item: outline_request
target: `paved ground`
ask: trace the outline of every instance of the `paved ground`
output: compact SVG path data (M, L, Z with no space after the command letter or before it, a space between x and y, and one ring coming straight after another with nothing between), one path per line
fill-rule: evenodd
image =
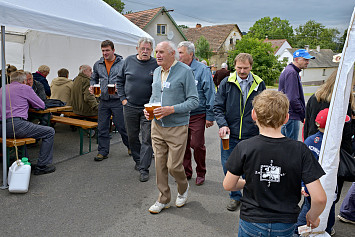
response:
M239 216L239 212L228 212L225 207L228 202L228 192L224 191L222 185L223 175L220 163L220 152L217 126L207 129L206 135L207 157L207 168L206 183L199 187L195 185L195 174L190 182L189 199L187 205L179 209L174 206L157 215L153 215L148 212L148 208L156 201L158 193L155 183L154 162L151 168L151 179L145 183L138 182L139 174L134 169L134 163L120 139L119 134L113 134L110 158L101 162L94 162L93 158L96 154L96 144L93 152L79 157L79 137L77 132L73 133L67 125L57 125L54 150L54 162L57 168L56 173L39 176L31 176L30 189L27 194L11 194L6 190L0 190L1 209L0 216L0 236L128 236L204 236L236 236ZM335 228L337 237L354 236L355 230L355 225L341 223L336 219ZM29 157L33 159L38 154L39 146L29 148ZM171 178L169 183L172 191L173 201L177 194L175 181ZM351 184L346 183L343 193L342 200ZM336 207L338 213L340 206L340 202ZM2 171L0 181L2 185ZM89 140L85 138L86 145Z
M202 186L197 187L194 183L194 176L190 183L189 201L186 206L179 209L173 206L158 215L153 215L148 212L148 207L155 202L158 194L155 184L154 163L151 168L151 179L145 183L138 182L138 172L134 170L134 164L120 140L118 134L113 134L113 143L110 158L98 163L93 161L95 151L85 155L78 157L77 134L71 132L69 127L64 125L58 125L55 144L55 161L57 169L56 173L40 176L31 176L30 189L27 194L11 194L6 190L0 190L0 199L3 207L0 216L0 236L236 236L239 213L226 211L225 206L228 201L228 193L224 191L221 183L223 179L222 169L220 164L219 145L216 125L209 129L206 134L207 154L207 164L208 170L206 183ZM352 236L355 231L355 226L341 223L337 220L335 226L338 236ZM173 197L177 194L175 181L169 179ZM38 147L29 149L29 156L33 157ZM346 183L345 191L350 187L350 183Z

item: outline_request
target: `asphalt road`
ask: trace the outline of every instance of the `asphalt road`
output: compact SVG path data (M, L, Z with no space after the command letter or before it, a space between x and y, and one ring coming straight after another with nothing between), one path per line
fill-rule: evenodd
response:
M0 190L1 209L0 218L0 236L149 236L237 236L239 212L228 212L225 207L228 202L228 192L224 191L222 185L223 175L220 159L219 140L217 136L218 129L216 125L206 131L207 161L207 172L205 185L195 186L195 173L191 179L188 203L183 208L177 208L173 206L157 215L153 215L148 212L148 208L157 200L158 192L155 183L154 163L152 164L150 180L145 183L138 182L139 174L134 169L134 162L121 142L118 134L113 134L111 153L108 159L101 162L93 162L96 151L78 157L78 134L71 131L68 125L56 125L55 155L54 159L57 169L56 173L39 176L31 176L30 187L28 194L12 194L5 190ZM355 230L355 225L341 223L337 219L335 227L338 236L354 236ZM169 182L172 191L173 203L177 194L175 181L170 177ZM40 146L29 148L29 157L34 157ZM350 183L345 184L343 195L345 195ZM341 205L337 204L337 213Z

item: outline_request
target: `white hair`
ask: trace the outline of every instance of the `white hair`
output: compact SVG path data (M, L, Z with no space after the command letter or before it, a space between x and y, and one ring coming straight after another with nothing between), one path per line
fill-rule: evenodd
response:
M221 69L222 68L228 69L226 68L228 67L226 63L222 63L221 65Z
M153 49L153 41L149 38L145 37L141 37L138 41L137 47L139 48L142 42L143 43L149 43Z
M169 47L168 52L170 53L174 52L175 55L174 56L177 61L179 57L177 48L175 44L171 41L164 41L160 43L162 43L166 42L166 44L167 42Z
M185 47L186 47L188 53L193 53L193 58L195 55L195 47L193 43L188 41L183 41L178 44L178 48Z

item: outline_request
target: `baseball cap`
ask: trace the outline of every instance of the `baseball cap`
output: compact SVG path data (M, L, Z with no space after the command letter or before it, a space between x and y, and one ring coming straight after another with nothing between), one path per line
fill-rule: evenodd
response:
M316 120L315 118L315 123L316 121L319 125L319 128L325 128L327 119L327 117L329 109L328 108L321 110L317 115ZM345 121L345 122L349 122L351 120L349 116L347 115L346 114Z
M305 49L300 49L296 50L293 54L293 58L297 58L300 57L307 59L315 59L315 57L310 55Z

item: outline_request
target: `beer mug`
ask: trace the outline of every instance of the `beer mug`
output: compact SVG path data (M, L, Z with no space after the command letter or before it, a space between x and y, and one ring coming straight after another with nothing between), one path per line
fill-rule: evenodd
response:
M100 84L95 84L94 87L94 95L97 97L99 97L101 94Z
M154 118L153 108L152 104L146 104L144 105L146 110L149 114L149 120L153 120Z
M161 107L161 102L155 102L151 104L153 105L152 106L153 110L157 108ZM158 121L161 117L162 116L157 117L156 115L155 117Z
M111 95L115 94L115 84L108 84L108 94Z
M222 138L222 142L223 150L229 150L229 134L227 134L223 137Z

